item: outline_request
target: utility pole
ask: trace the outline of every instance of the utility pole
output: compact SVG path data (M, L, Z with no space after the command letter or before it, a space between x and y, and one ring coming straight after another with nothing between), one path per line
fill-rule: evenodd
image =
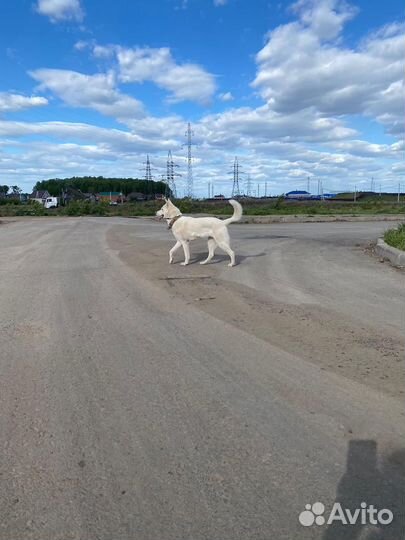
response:
M357 187L355 184L354 191L354 202L356 202L357 195L356 191L357 193Z
M267 197L267 181L265 181L265 194L264 195L266 199Z
M258 182L257 187L257 198L261 197L260 196L260 187Z
M310 178L308 175L307 180L307 192L310 193Z

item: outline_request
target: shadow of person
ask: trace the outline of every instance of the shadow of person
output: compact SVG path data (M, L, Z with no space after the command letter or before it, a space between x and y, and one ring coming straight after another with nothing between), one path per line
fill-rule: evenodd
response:
M335 502L328 519L328 526L323 536L323 540L400 540L405 538L404 523L404 497L405 487L404 480L398 473L398 465L393 457L384 460L380 471L377 462L377 443L373 440L351 440L349 444L347 456L347 465L345 473L338 484ZM390 514L386 512L380 514L381 509L387 509L392 512L393 518L390 523ZM348 510L352 518L350 523L350 518Z

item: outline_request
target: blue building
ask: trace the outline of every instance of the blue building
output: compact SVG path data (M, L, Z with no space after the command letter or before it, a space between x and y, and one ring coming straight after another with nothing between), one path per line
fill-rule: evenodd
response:
M301 199L299 200L305 199L309 199L311 198L311 194L310 193L306 191L295 190L287 193L286 192L285 198L290 199Z

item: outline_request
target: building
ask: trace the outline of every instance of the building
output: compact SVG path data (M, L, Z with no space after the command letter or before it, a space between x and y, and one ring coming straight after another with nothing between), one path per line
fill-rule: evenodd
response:
M112 191L108 192L101 192L97 194L98 200L101 202L117 203L121 203L124 202L124 196L122 192Z
M310 193L306 191L295 190L287 193L286 192L285 198L290 199L294 199L303 200L312 198Z
M144 201L146 200L146 196L144 193L140 192L132 192L127 195L126 200L129 202L140 201Z
M43 191L33 191L33 192L29 197L30 200L33 201L39 202L40 204L44 204L47 198L49 198L51 196L47 190Z

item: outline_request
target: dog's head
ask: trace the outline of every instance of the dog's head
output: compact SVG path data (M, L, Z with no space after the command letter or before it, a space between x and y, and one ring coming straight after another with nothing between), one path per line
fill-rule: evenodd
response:
M179 209L172 203L170 199L165 199L165 203L161 208L161 209L156 212L156 216L161 219L171 219L174 217L181 215L181 213Z

